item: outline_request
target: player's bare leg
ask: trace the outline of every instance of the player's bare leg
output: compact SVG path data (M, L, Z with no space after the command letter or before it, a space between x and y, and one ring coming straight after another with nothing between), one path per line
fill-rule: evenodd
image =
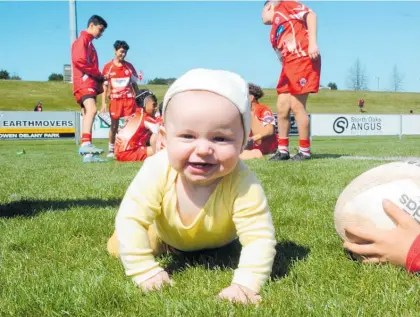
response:
M291 97L290 93L283 93L278 95L277 102L277 110L278 132L279 139L278 142L278 151L268 160L275 161L288 160L290 158L289 151L289 137L290 121L291 101Z
M83 102L84 110L83 108L82 129L82 140L81 145L79 149L79 154L84 155L84 162L97 162L104 161L97 157L93 155L102 153L103 149L98 148L92 144L92 130L93 122L97 112L96 103L94 98L88 98Z
M107 157L112 158L116 157L115 156L114 153L114 147L115 143L116 135L118 131L119 123L119 119L115 119L111 118L111 124L109 134L109 144Z
M246 160L262 158L263 156L262 152L258 149L254 149L250 150L245 150L240 154L239 158L242 160Z
M299 161L311 158L310 143L310 130L309 132L310 123L308 114L306 110L306 105L308 94L304 94L300 95L291 95L291 109L294 114L296 121L298 129L299 135L299 152L291 160Z
M94 99L92 98L87 98L89 99L84 100L83 104L84 108L84 114L82 128L82 133L87 133L92 134L92 128L94 119L96 115L97 110L96 107L96 103Z

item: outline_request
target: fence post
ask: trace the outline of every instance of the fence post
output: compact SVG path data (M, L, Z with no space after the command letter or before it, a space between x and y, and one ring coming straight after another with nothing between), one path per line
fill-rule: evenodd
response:
M76 111L75 114L75 126L76 124L75 131L75 140L76 146L79 146L80 136L80 116L79 112Z
M312 144L312 115L310 114L308 114L309 118L309 133L310 141Z
M402 137L402 114L400 114L400 131L399 138L401 141Z

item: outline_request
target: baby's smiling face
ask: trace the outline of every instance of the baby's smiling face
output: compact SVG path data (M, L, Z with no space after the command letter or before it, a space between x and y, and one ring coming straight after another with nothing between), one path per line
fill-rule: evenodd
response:
M215 181L233 171L239 160L239 155L242 151L244 132L241 114L235 105L226 98L214 93L206 91L187 91L175 95L169 103L165 115L165 121L168 157L172 167L185 177L185 179L193 184L210 185Z

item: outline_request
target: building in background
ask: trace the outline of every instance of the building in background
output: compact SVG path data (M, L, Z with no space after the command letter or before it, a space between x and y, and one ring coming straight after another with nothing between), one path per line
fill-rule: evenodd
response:
M63 74L63 78L64 82L71 83L72 81L72 71L71 66L70 64L66 64L64 65Z

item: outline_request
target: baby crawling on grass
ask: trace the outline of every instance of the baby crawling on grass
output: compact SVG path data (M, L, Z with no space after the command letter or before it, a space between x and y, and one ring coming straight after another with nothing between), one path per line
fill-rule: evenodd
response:
M238 266L235 270L231 284L218 293L220 298L243 303L258 303L261 299L260 290L270 275L276 251L275 231L264 190L254 174L242 162L239 157L243 150L250 132L250 101L247 82L235 73L221 70L193 69L184 74L170 86L164 98L162 112L166 136L166 148L146 159L138 173L127 190L117 214L115 232L108 242L108 251L121 259L127 276L131 277L136 285L145 291L154 290L171 283L171 278L155 259L156 255L170 251L193 251L223 247L238 239L242 247Z

